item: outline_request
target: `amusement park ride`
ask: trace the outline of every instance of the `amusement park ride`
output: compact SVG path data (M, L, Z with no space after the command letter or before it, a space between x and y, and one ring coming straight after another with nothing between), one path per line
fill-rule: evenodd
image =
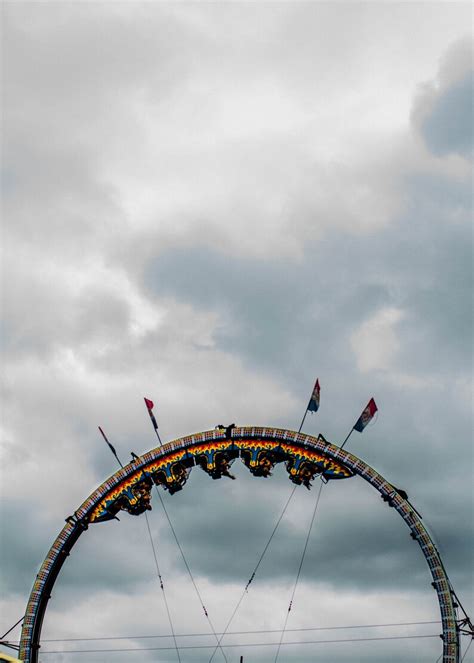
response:
M43 619L54 584L63 565L79 537L91 527L100 527L100 523L114 519L122 511L137 516L151 510L151 489L163 489L172 494L182 490L192 469L197 466L215 480L225 477L233 479L230 469L233 462L239 458L254 477L269 477L276 464L283 462L291 482L309 489L315 479L320 478L323 483L348 479L358 475L372 486L386 503L397 512L408 528L412 539L420 546L432 577L432 586L437 595L442 625L442 652L438 660L444 663L461 663L460 634L474 637L473 627L453 589L438 551L416 510L408 500L406 493L398 489L365 462L353 454L329 442L321 434L317 437L285 429L249 426L239 427L232 424L177 439L159 446L140 456L135 455L131 462L121 468L100 485L67 520L51 547L36 577L22 621L22 627L18 657L25 663L37 663L38 659ZM148 402L147 407L157 434L157 427ZM115 450L103 435L115 455ZM215 650L221 646L219 638ZM9 645L5 640L0 644ZM462 610L463 618L458 615Z

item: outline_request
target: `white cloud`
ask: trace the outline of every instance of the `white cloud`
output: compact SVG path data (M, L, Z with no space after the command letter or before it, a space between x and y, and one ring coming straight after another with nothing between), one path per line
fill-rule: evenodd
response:
M395 308L383 308L368 320L363 323L351 336L351 345L356 357L357 365L362 372L377 370L387 370L393 366L400 344L398 339L396 326L403 317L403 312Z

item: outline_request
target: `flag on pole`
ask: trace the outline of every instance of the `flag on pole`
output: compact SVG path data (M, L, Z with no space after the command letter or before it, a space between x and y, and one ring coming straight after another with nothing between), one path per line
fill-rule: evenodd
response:
M375 400L372 397L369 402L354 426L353 429L361 433L372 419L378 410Z
M112 444L109 441L104 432L100 426L98 426L99 430L101 433L105 441L114 455L117 456L116 451Z
M122 468L123 466L118 456L114 447L109 441L103 430L99 425L98 427L100 432L105 441L109 447L111 451L119 463Z
M308 405L307 410L313 413L318 411L320 403L320 388L319 379L317 379L315 383L311 397Z
M158 425L155 417L153 413L154 403L149 399L145 397L144 398L145 404L147 408L150 419L155 430L156 431L158 431Z

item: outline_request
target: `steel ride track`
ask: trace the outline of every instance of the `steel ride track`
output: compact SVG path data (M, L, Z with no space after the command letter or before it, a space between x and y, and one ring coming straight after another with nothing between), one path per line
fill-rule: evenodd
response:
M38 573L28 601L21 633L19 658L26 663L37 663L43 619L54 584L67 557L79 537L89 526L114 518L121 509L137 516L149 509L153 484L163 487L173 493L182 488L192 467L199 466L215 479L227 474L233 459L240 457L255 476L267 476L275 463L285 462L290 478L294 483L309 486L312 479L319 474L324 481L349 478L357 474L372 485L387 503L397 511L410 530L411 537L419 544L432 576L432 585L437 592L442 625L442 663L460 663L460 642L454 594L438 551L415 509L385 478L358 457L326 441L321 435L317 437L284 429L228 426L180 438L148 451L115 473L98 487L66 522L50 549Z

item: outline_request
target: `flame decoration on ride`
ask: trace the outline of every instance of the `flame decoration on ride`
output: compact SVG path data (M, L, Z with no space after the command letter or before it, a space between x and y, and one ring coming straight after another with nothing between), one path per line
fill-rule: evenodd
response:
M265 478L271 476L274 465L285 462L290 480L296 484L311 488L311 482L318 475L324 476L326 480L348 478L354 475L347 467L311 449L306 449L288 443L257 439L251 442L231 438L226 440L193 444L185 449L163 458L153 460L143 465L115 486L97 505L90 516L89 522L93 523L113 519L121 509L133 515L138 515L151 508L150 501L153 484L160 486L172 494L182 489L192 468L197 465L214 479L223 477L234 478L230 472L230 468L235 459L240 458L253 475Z

